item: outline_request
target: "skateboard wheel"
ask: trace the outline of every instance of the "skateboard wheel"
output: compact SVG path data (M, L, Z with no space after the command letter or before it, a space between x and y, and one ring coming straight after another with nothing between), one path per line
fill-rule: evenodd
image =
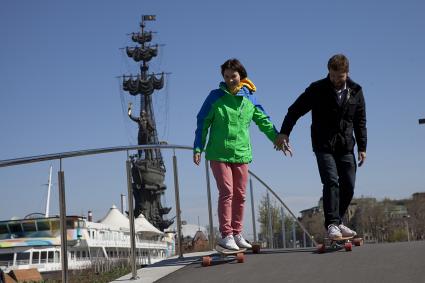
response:
M236 257L238 263L243 263L244 261L244 253L238 253L237 252Z
M352 251L352 243L350 242L348 242L344 244L344 247L346 251Z
M258 254L260 251L260 245L258 244L252 244L252 251L254 254Z
M211 265L211 262L212 260L210 256L203 256L202 259L202 266L206 267Z
M357 238L353 240L353 242L355 246L359 246L363 245L363 239L359 238Z
M324 253L325 252L325 248L326 248L324 244L318 244L316 248L317 248L317 252L320 253Z

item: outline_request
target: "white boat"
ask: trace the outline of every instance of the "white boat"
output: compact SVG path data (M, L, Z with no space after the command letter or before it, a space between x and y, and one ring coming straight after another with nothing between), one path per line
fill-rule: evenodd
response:
M60 221L58 216L14 220L0 221L0 268L7 272L17 269L37 268L41 272L61 270L60 255L61 251L60 234ZM101 260L109 260L128 259L130 255L130 237L129 220L113 205L105 217L98 222L91 222L90 213L88 218L80 216L67 216L68 269L83 269L89 267L93 262ZM136 264L141 265L148 265L162 260L174 254L175 247L174 236L170 234L164 234L147 221L141 214L135 221L136 241Z

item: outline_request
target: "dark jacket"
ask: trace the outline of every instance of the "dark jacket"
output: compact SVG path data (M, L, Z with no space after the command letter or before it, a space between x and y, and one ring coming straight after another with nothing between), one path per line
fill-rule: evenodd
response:
M361 86L357 84L349 78L346 81L348 92L345 99L340 106L338 103L338 99L329 76L313 83L305 90L289 108L281 127L280 133L285 134L289 136L294 126L299 118L311 110L312 113L311 135L313 151L317 152L320 151L336 153L352 152L357 140L358 151L366 151L367 141L366 116L364 97ZM353 135L354 130L355 139Z

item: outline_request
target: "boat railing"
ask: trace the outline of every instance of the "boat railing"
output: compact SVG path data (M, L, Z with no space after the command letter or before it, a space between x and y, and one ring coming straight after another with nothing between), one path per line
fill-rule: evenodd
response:
M0 261L0 268L5 269L11 267L9 266L13 266L13 260L10 260L6 261Z
M16 265L26 265L30 264L30 263L29 259L24 259L26 260L16 260Z
M62 282L68 282L67 232L66 217L65 174L63 167L63 159L117 152L126 152L126 168L128 196L133 196L131 173L131 163L130 152L150 149L173 150L172 161L172 167L174 183L174 194L175 202L177 238L176 249L179 257L183 257L183 246L185 241L182 237L182 219L181 215L179 181L178 166L176 150L193 150L191 146L174 145L164 144L152 144L148 145L136 145L82 150L4 160L0 160L0 167L6 167L55 160L59 161L59 166L58 177L61 250ZM285 243L290 243L290 247L305 247L308 245L316 245L314 237L309 233L305 227L283 201L275 191L253 172L249 171L251 178L249 181L250 185L250 189L253 233L253 240L261 243L263 247L273 248L278 246L279 239L276 239L277 232L274 223L276 222L275 215L276 208L280 208L283 220L288 216L292 219L289 223L292 228L292 235L287 237L285 230L283 229L281 240L285 249ZM258 213L260 218L266 217L265 222L268 223L267 231L257 238L256 225L257 220L255 210L253 191L253 183L252 178L267 190L267 199L266 210ZM136 260L136 237L134 219L134 210L133 197L127 197L129 211L130 235L129 239L131 248L131 253L130 260L132 272L132 279L137 279ZM215 233L213 223L212 202L211 198L210 175L209 165L207 160L205 160L205 171L207 195L207 201L209 229L208 233L209 247L213 250L215 243ZM303 234L302 240L297 240L297 234ZM270 199L269 193L275 200L275 206ZM282 230L283 228L286 221L282 221ZM98 243L107 243L110 241L102 241ZM283 216L284 209L287 213Z
M128 248L130 244L129 243L129 238L128 241L122 240L105 240L89 239L91 240L87 240L87 244L91 247L101 246L110 247L119 247ZM139 248L151 247L166 248L167 244L162 242L149 240L144 240L142 241L136 241L136 247Z
M36 267L38 268L43 267L43 269L46 264L50 265L56 263L57 265L61 265L60 264L59 262L52 261L54 260L41 259L40 262L36 263L31 263L30 260L17 260L14 262L13 260L5 261L0 261L0 268L5 269L11 268L12 267L21 266L25 265L31 267Z

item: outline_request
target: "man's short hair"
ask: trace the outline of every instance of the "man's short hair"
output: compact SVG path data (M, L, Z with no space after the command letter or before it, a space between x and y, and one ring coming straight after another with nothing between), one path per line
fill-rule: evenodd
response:
M335 71L348 73L349 71L349 63L348 59L345 55L341 54L336 54L329 59L328 64L328 70L332 70Z

